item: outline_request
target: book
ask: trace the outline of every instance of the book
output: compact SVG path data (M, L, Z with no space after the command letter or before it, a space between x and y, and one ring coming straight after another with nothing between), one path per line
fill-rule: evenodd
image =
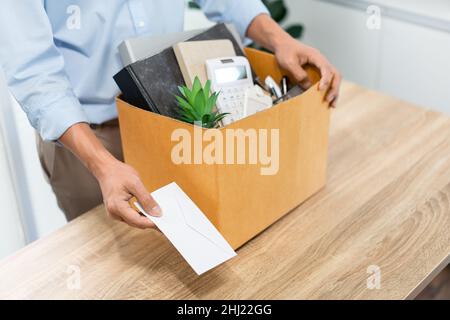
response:
M173 46L174 52L176 57L185 82L188 87L192 87L195 77L197 76L202 84L205 84L208 79L206 70L205 61L209 59L224 57L232 57L236 55L231 41L227 39L223 40L217 40L195 41L180 42Z

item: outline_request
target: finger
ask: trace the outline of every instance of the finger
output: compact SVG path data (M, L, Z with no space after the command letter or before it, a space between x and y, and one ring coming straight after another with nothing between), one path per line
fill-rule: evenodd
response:
M328 66L321 66L323 67L319 67L321 74L321 79L319 85L319 89L320 91L325 92L329 87L332 81L333 75L333 74L330 67Z
M124 220L119 216L115 214L110 214L110 217L114 220L121 221L119 222L124 222Z
M305 90L309 89L312 85L312 82L308 79L310 78L307 78L303 81L299 82L300 86Z
M296 63L290 63L288 66L288 70L299 84L300 84L303 89L308 89L312 85L307 73L301 66L298 62L294 62Z
M129 191L136 197L138 201L143 207L146 212L150 215L158 217L162 215L162 212L160 207L147 190L139 178L137 178L135 182L129 187Z
M118 206L117 201L104 201L105 208L109 217L114 220L120 221L123 222L123 220L118 214Z
M341 77L338 71L334 69L333 70L333 78L330 90L329 91L327 94L327 98L326 99L330 104L330 105L334 102L332 101L337 101L337 99L339 95L339 90L341 81Z
M321 79L319 83L319 87L318 87L320 91L326 91L330 85L332 81L333 76L332 67L324 57L319 53L312 55L309 58L309 62L316 66L320 71L321 75Z
M339 96L337 96L337 97L333 99L334 100L330 103L330 107L335 108L337 107L337 103L339 99Z
M123 218L124 222L133 227L143 229L151 228L155 228L155 224L146 217L142 216L136 211L129 206L129 204L125 201L119 206L118 211L119 209L119 215Z

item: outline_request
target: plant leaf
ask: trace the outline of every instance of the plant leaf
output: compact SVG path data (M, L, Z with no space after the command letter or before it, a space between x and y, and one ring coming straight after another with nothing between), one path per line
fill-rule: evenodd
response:
M202 88L197 94L195 98L195 102L193 106L193 107L197 114L201 117L205 114L205 110L206 104L204 97L203 90Z
M177 96L175 96L179 106L180 106L182 111L190 116L194 119L198 119L199 117L199 116L196 111L186 100L181 97Z
M286 32L292 36L292 37L297 39L301 38L303 31L303 26L301 25L292 25L286 28Z
M210 122L213 117L213 115L209 114L204 114L202 118L202 122L206 122L204 123Z
M178 89L180 93L181 93L184 98L188 98L187 97L186 91L190 91L189 90L187 87L183 86L178 86Z
M189 1L188 3L188 7L191 9L198 9L196 10L200 9L200 7L197 3L193 1Z
M282 0L269 1L265 0L267 1L263 1L267 7L273 19L277 22L281 22L287 15L287 9Z
M217 100L220 94L220 92L216 92L211 96L210 101L210 108L209 112L211 112L213 110L217 103Z
M183 98L179 96L175 96L178 103L180 107L182 107L186 109L193 110L190 104Z
M187 100L191 106L193 106L195 102L195 95L193 91L188 89L185 89Z
M226 117L226 116L230 114L231 113L220 113L222 114L218 114L215 118L215 121L219 121Z
M207 80L205 86L203 90L204 90L204 94L205 100L206 101L208 100L210 96L211 86L211 81L209 80Z
M198 77L199 76L196 76L193 83L192 92L192 96L194 99L195 102L195 98L200 90L202 89L202 86L200 81Z
M185 86L179 86L178 89L182 96L174 95L179 108L177 111L180 120L193 124L197 122L201 122L201 126L207 128L214 128L218 126L218 122L225 117L228 113L219 114L218 112L213 110L216 105L220 92L215 92L211 93L211 82L209 79L203 88L198 77L195 77L192 90Z

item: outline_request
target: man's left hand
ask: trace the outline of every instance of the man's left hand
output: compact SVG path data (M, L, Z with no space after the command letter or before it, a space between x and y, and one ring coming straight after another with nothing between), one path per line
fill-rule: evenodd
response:
M275 55L280 66L284 69L290 72L304 89L308 89L312 85L303 66L310 64L316 66L320 71L321 75L321 79L318 85L318 90L323 91L329 89L325 98L328 103L334 108L338 99L339 91L341 80L341 75L334 66L330 64L326 58L316 49L308 46L290 37L289 37L279 42L274 48Z
M274 52L280 67L291 73L302 87L306 89L310 87L311 83L303 67L307 64L315 65L320 71L321 75L321 79L318 85L318 89L322 91L327 90L325 98L331 107L335 107L338 99L341 76L335 67L316 49L308 46L293 38L285 31L267 14L261 14L254 19L247 29L247 36L260 44L264 47Z

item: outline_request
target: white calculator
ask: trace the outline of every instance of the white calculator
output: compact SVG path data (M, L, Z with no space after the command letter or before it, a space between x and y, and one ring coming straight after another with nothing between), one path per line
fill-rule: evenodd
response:
M207 60L206 65L208 78L211 80L211 87L213 91L220 92L217 103L217 108L220 113L230 113L222 121L225 126L244 117L244 108L245 94L246 90L254 86L252 74L249 62L244 56L236 56L234 57L227 57Z

